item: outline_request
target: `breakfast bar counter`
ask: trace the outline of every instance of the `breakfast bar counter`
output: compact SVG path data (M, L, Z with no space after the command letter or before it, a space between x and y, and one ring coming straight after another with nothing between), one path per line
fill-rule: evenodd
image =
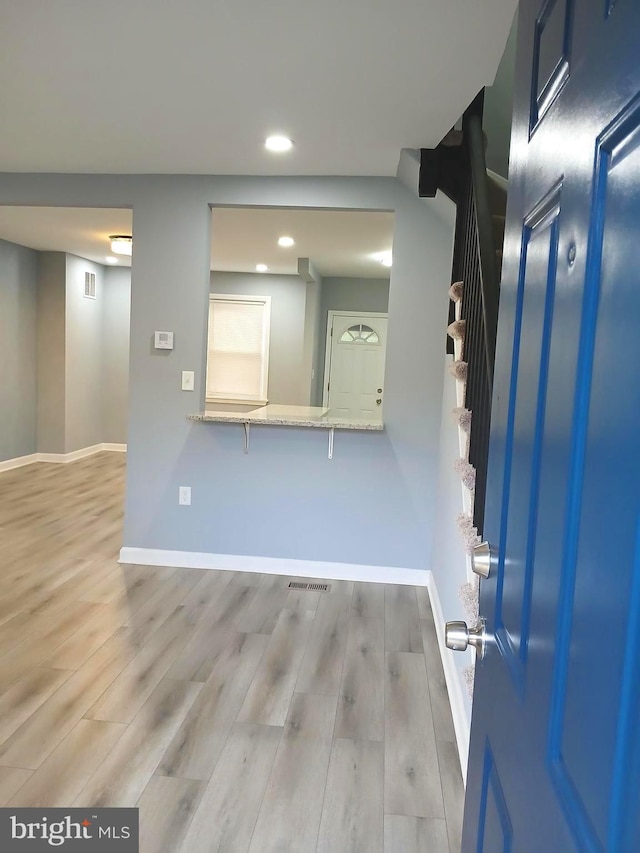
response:
M381 418L362 419L341 417L332 415L331 410L321 407L270 404L247 412L239 412L206 410L202 412L188 415L188 420L210 423L234 423L252 425L286 426L316 428L382 431L384 427Z

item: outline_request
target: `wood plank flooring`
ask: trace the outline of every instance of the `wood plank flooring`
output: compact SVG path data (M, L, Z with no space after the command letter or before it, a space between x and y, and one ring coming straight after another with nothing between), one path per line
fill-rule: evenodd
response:
M449 705L428 597L423 588L332 581L329 592L289 590L292 577L118 564L126 460L122 453L102 453L64 466L40 463L0 474L0 806L139 806L142 853L459 853L461 842L463 790Z

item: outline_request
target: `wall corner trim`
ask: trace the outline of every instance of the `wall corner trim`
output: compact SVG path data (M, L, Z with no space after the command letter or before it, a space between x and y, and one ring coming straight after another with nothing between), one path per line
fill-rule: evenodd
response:
M84 448L68 453L58 453L38 452L25 456L0 461L0 473L39 462L59 464L65 464L105 451L114 452L126 452L127 448L126 444L101 443L96 445Z
M470 725L465 708L465 704L462 692L463 688L459 674L454 662L453 652L446 648L444 640L444 618L435 580L433 573L429 570L428 575L427 586L433 614L438 642L452 714L461 769L464 783L466 788L467 769L470 735Z
M237 571L334 580L363 581L368 582L426 586L430 574L428 570L304 560L258 556L250 556L132 547L125 546L120 550L119 563L188 568Z

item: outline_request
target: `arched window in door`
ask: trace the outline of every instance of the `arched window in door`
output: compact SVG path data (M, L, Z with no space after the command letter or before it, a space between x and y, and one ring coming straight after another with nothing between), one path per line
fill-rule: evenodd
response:
M371 344L379 344L380 342L377 332L369 326L364 324L356 324L345 330L340 339L340 343Z

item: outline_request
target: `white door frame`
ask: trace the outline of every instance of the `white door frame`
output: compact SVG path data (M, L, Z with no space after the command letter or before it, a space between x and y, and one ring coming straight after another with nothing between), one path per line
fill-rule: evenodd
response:
M384 318L388 319L388 312L356 311L345 311L334 309L329 309L328 314L325 348L325 358L323 380L323 407L328 407L329 398L328 385L330 378L331 363L332 337L331 333L335 316L367 317ZM386 338L385 340L385 364L386 362Z

